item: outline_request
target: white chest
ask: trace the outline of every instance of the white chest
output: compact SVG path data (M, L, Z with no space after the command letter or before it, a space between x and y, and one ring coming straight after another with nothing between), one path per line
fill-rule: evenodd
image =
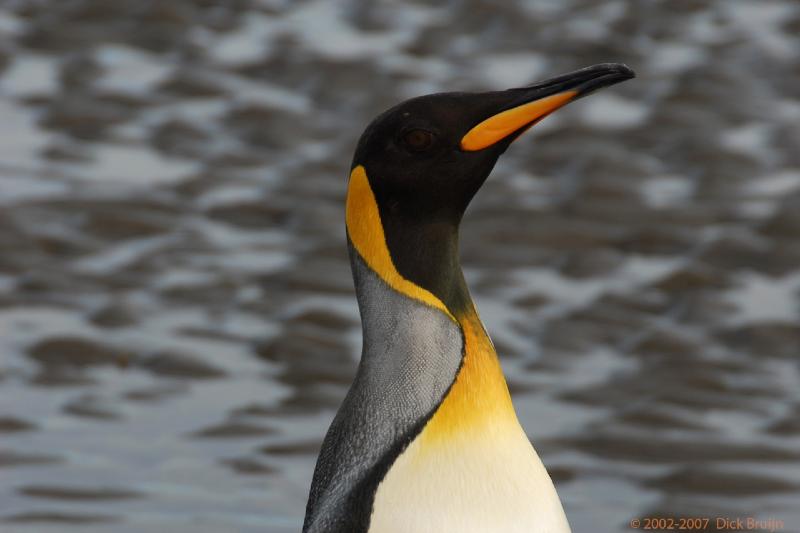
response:
M569 533L570 529L550 477L518 423L499 424L484 428L480 433L468 432L433 444L420 436L399 456L377 489L369 533L424 533L428 532L481 533L500 531L507 533Z

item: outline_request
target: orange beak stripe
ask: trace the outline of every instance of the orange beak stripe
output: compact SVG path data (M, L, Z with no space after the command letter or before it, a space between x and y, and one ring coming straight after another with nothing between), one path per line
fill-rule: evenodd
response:
M501 112L486 119L475 126L463 137L460 143L461 149L467 151L477 151L488 147L505 138L520 129L535 122L570 102L578 95L578 91L566 91L529 102Z

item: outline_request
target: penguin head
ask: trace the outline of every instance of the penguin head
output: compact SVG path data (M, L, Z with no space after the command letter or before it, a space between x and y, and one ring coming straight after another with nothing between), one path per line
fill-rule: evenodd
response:
M632 78L634 71L622 64L601 64L525 87L484 93L446 93L423 96L406 101L378 116L362 135L354 157L347 197L346 220L349 240L357 254L385 280L400 280L397 290L415 295L415 289L402 289L406 281L432 294L452 313L470 309L470 299L458 263L458 230L463 213L492 170L498 158L521 133L555 110L598 89Z
M364 168L383 217L399 216L408 219L458 222L470 201L489 175L498 158L519 135L553 111L596 90L634 77L633 70L622 64L599 64L525 87L482 93L440 93L413 98L390 109L379 116L367 127L357 146L352 167L360 166Z

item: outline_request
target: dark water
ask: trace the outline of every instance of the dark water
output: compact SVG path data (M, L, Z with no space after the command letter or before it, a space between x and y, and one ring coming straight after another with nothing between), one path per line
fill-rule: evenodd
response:
M501 354L521 420L550 469L575 532L627 532L630 518L646 516L754 517L784 520L784 531L800 531L800 7L794 0L451 2L440 4L338 1L53 0L0 2L0 526L2 532L286 532L299 530L316 450L355 368L361 336L344 246L343 207L347 170L356 138L373 115L403 98L432 91L501 89L602 61L627 61L640 78L595 95L550 118L513 146L471 208L463 229L463 259L476 301Z

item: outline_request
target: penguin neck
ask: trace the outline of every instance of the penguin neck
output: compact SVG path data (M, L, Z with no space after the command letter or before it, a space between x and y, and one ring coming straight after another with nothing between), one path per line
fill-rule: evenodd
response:
M386 242L393 262L401 276L416 285L428 291L441 301L451 314L457 317L475 314L475 308L460 265L459 256L459 231L457 223L451 220L421 221L413 216L395 215L384 219L384 229Z
M352 170L348 188L346 206L346 223L348 239L352 249L363 259L367 266L395 291L438 309L457 322L455 315L474 309L458 259L458 216L426 216L402 209L391 201L378 202L363 166L357 166ZM358 269L353 265L354 276L358 276Z
M363 167L357 166L352 171L347 193L346 222L356 289L363 320L374 295L364 293L367 283L359 276L376 276L394 292L438 310L459 326L463 343L461 350L461 367L454 379L452 387L436 414L438 430L426 433L445 435L471 428L478 428L493 420L516 420L505 380L494 348L479 319L468 290L458 259L458 217L433 218L393 211L386 212L377 202ZM369 321L371 328L383 330L379 332L382 337L391 338L398 328L411 328L402 317L393 317L384 311L378 319ZM363 261L365 268L359 268L358 261ZM421 346L422 352L429 347ZM411 342L425 342L417 339Z
M451 388L423 433L423 439L428 445L447 444L460 437L475 438L483 432L498 435L510 424L517 430L518 423L504 375L493 344L481 321L468 289L459 261L459 221L452 218L437 222L413 217L400 217L396 215L386 218L383 224L386 242L398 271L404 278L429 291L442 302L460 327L463 338L463 357L461 367Z
M457 326L461 334L460 367L452 377L452 386L424 431L423 439L429 444L447 443L458 436L475 436L475 431L494 434L510 422L516 427L518 423L503 372L493 344L481 321L466 284L458 259L457 229L439 228L435 230L428 228L425 232L426 238L408 239L408 243L417 242L417 247L410 247L398 262L398 272L409 285L423 290ZM362 317L365 338L395 338L415 329L418 325L387 314L385 308L376 313L375 294L369 292L370 285L364 278L377 276L389 284L395 291L411 296L405 287L364 265L366 261L351 241L349 247L357 298ZM425 338L411 336L409 350L435 356ZM409 270L414 264L427 267ZM424 296L413 298L425 302Z

